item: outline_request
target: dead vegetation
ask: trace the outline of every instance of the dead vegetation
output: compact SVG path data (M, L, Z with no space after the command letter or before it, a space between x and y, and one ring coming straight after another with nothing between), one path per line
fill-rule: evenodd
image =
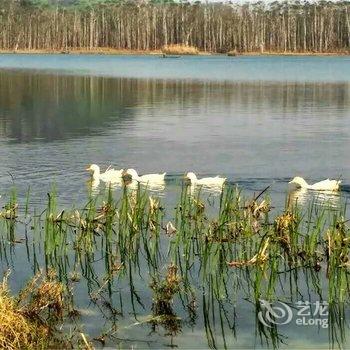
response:
M163 47L162 50L163 54L170 55L197 55L199 54L199 50L196 47L192 46L177 44L173 44L175 45L168 45Z
M178 267L172 263L167 269L167 274L163 281L158 278L154 278L150 286L153 291L154 295L152 308L153 314L152 318L150 322L154 330L157 325L162 325L169 335L176 335L181 329L181 319L177 316L173 310L172 304L174 296L180 291L180 285L181 279L178 273Z
M37 274L17 296L12 296L9 289L8 282L9 272L5 274L0 285L0 349L37 349L51 347L65 347L69 345L60 338L57 326L58 321L63 319L64 313L70 309L69 303L65 298L67 291L63 284L57 281L55 271L49 270L46 275L41 272Z

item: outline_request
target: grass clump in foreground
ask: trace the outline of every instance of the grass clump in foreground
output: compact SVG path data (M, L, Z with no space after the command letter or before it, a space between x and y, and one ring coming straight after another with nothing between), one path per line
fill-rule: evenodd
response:
M65 298L66 289L62 283L57 281L55 272L51 269L45 276L40 272L29 282L25 288L21 290L17 297L11 296L8 284L8 280L9 272L5 275L0 286L0 348L5 349L36 349L61 346L67 346L66 342L59 339L56 325L62 318L67 304Z
M10 296L7 283L3 280L0 290L0 347L4 349L35 348L39 348L44 346L48 338L48 332L47 328L35 322L28 318L19 310L17 302L14 298Z
M199 54L199 50L196 47L187 45L175 44L173 45L168 45L163 47L162 49L162 53L168 55L197 55Z

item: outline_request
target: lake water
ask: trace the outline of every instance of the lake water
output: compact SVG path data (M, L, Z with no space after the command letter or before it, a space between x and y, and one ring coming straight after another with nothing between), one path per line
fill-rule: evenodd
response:
M328 178L342 178L342 194L325 198L335 203L350 196L350 59L346 57L184 57L177 59L163 59L157 56L41 55L0 55L0 187L4 203L9 187L15 184L19 198L23 199L29 186L31 190L31 204L40 206L51 186L56 184L61 204L81 203L86 197L88 176L84 170L88 164L96 163L105 168L111 164L117 168L135 168L141 173L167 171L166 188L160 195L170 204L180 189L183 173L193 171L201 176L220 174L249 193L257 193L270 185L269 193L275 206L281 209L285 200L289 180L297 174L312 182ZM241 302L234 306L230 301L228 319L221 328L213 310L213 330L217 347L259 347L263 345L254 333L255 316L248 303ZM119 334L123 346L143 348L165 347L169 340L162 334L155 333L148 337L150 330L148 325L128 327L136 319L126 316L117 322L123 329ZM285 343L294 347L301 346L328 347L328 332L316 327L288 327ZM172 342L179 347L203 348L208 346L208 330L201 314L196 322L187 324ZM12 263L14 286L21 286L32 273L31 266L24 267L23 248L18 247ZM107 320L95 309L83 318L87 333L95 336L101 332ZM146 308L138 310L140 317L149 313L151 295L142 289L142 278L137 283ZM230 324L233 314L238 317L235 332ZM78 296L87 294L82 283L77 291ZM176 309L180 316L186 314L179 303ZM81 307L89 307L89 302L82 297ZM315 194L307 194L305 200L315 199ZM127 283L123 283L124 293L128 294ZM0 266L7 267L9 263L3 260Z

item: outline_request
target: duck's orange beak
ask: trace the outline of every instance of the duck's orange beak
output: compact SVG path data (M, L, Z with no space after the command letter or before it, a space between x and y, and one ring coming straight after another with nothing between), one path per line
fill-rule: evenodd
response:
M89 167L84 170L89 171L92 169Z

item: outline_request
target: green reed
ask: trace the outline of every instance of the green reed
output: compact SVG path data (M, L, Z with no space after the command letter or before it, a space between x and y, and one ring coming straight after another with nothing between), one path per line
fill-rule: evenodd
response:
M58 203L58 195L54 188L47 196L47 204L45 209L31 208L29 190L23 207L18 201L16 191L12 192L0 215L0 259L7 261L11 255L7 242L16 245L18 226L23 225L30 230L26 233L27 255L33 266L33 271L37 271L44 260L45 266L57 269L60 280L78 282L81 274L87 282L91 299L97 303L101 299L111 310L115 310L112 300L114 280L128 285L134 314L144 306L134 281L142 276L146 280L153 276L151 292L155 299L153 307L154 323L157 317L162 316L162 326L180 329L179 321L169 300L180 301L189 314L189 319L195 319L197 311L192 305L200 299L209 344L213 346L217 343L213 329L214 322L220 322L222 335L225 340L224 322L229 323L231 330L236 329L226 314L241 294L255 306L259 299L274 300L281 298L296 300L301 279L321 297L332 303L349 301L349 282L348 277L350 245L350 237L345 204L339 208L321 207L312 202L306 207L286 201L286 207L275 211L267 192L261 193L253 197L245 197L241 190L233 186L226 186L220 195L213 197L200 189L194 192L187 186L183 186L175 209L163 207L162 200L140 185L134 189L124 186L118 195L110 186L104 193L97 196L89 194L86 205L80 207L62 208ZM166 297L167 281L159 277L166 265L176 272L176 286ZM277 329L267 330L260 325L256 332L263 336L267 334L274 345L280 341ZM102 275L95 270L98 261L104 261L104 270ZM169 230L166 223L170 221L176 229ZM322 283L326 279L327 291L323 290ZM284 288L290 290L290 295L283 294ZM106 303L104 293L110 297ZM119 304L123 307L121 293Z
M150 195L148 191L139 187L134 191L125 186L119 198L115 198L110 187L102 197L89 197L87 204L83 208L59 209L56 190L49 192L44 221L38 214L38 209L31 211L28 192L24 206L24 217L30 216L31 227L33 232L41 231L38 227L43 227L45 256L53 261L59 256L66 256L70 247L80 256L101 252L106 260L106 270L110 270L115 259L121 264L132 263L138 265L139 255L144 251L148 265L155 269L161 260L168 259L179 265L185 275L196 263L203 278L209 274L224 274L233 269L256 268L258 285L261 277L268 283L270 292L276 281L276 274L283 270L295 268L312 268L317 269L326 262L328 273L336 274L338 268L344 269L348 266L349 240L349 230L345 221L345 212L343 208L336 210L325 207L320 209L313 203L305 209L295 205L271 217L271 206L269 197L246 199L236 187L226 187L218 199L217 207L206 200L200 191L193 194L184 186L174 213L166 213L159 198ZM15 242L15 227L20 221L17 214L18 208L16 195L13 191L1 215L1 223L5 224L6 240ZM167 238L164 234L165 218L173 220L176 230ZM160 242L161 238L169 243L169 257L161 256ZM40 232L34 234L33 244L39 244ZM270 277L266 281L267 271Z

